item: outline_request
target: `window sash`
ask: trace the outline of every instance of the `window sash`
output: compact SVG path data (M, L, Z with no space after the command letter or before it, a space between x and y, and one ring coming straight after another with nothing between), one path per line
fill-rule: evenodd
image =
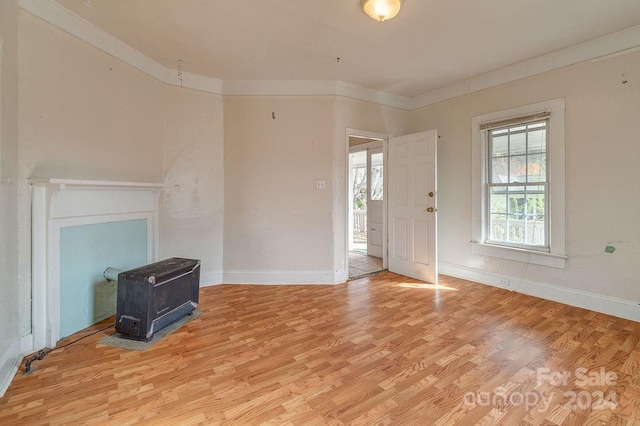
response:
M549 251L549 205L548 201L549 197L547 182L532 182L530 183L496 184L488 184L486 192L486 216L486 228L487 232L485 238L485 242L491 244L520 248ZM526 243L527 239L527 233L528 227L525 226L525 243L493 239L491 226L492 222L492 215L497 214L492 208L492 188L503 187L508 188L519 187L523 187L522 194L528 194L527 187L544 187L543 191L544 197L544 240L542 244L532 244ZM507 206L507 211L499 214L504 214L507 218L507 234L509 231L508 225L509 221L509 217L515 214L509 212ZM534 215L527 212L528 204L529 203L525 202L523 217ZM508 196L507 198L507 204L508 206Z
M548 138L549 130L549 112L537 113L510 119L487 122L480 125L481 129L484 124L487 140L486 148L487 150L485 206L485 228L487 232L484 238L486 243L511 247L548 251L550 247L549 224L549 194L548 190L549 176L549 142ZM527 244L527 227L525 218L525 243L522 243L493 239L492 220L493 211L492 206L492 189L498 187L512 188L523 187L523 194L527 193L526 188L544 186L544 244ZM529 148L529 138L528 133L539 130L527 128L515 131L509 129L523 125L530 125L536 123L544 123L545 137L544 151L540 152L530 153ZM545 154L545 172L543 181L529 181L529 155ZM526 182L511 182L511 158L525 155ZM493 158L507 158L507 182L493 182ZM493 157L494 137L501 137L508 136L507 155L502 157ZM511 147L511 135L525 134L525 149L524 154L512 154ZM508 206L505 213L507 220L507 239L509 234L509 220L510 216ZM508 130L502 134L494 136L495 131ZM525 217L528 215L526 210L528 203L525 195ZM507 196L507 206L509 201Z

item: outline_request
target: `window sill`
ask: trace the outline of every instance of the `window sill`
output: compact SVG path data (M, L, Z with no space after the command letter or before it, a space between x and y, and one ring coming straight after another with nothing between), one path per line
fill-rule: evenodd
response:
M473 254L482 255L511 260L532 264L562 269L565 269L565 266L567 257L564 255L556 254L524 249L501 246L483 243L471 242L471 250Z

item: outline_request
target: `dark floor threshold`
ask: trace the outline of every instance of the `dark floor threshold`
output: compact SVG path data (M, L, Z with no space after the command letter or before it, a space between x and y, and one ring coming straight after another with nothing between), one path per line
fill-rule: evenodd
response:
M379 273L385 272L389 271L386 269L382 269L382 270L371 272L359 275L351 276L349 277L347 281L351 281L369 277L373 276Z

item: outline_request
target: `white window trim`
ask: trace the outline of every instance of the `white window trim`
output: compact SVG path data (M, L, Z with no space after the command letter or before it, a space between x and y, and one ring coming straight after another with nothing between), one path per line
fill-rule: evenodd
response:
M471 253L533 264L564 269L567 257L565 253L565 102L562 98L472 117L472 234ZM550 111L548 157L549 189L548 199L549 241L550 252L546 252L534 249L518 248L485 243L487 233L485 216L486 196L485 186L487 177L488 131L479 129L482 122L494 121L527 115L543 111Z

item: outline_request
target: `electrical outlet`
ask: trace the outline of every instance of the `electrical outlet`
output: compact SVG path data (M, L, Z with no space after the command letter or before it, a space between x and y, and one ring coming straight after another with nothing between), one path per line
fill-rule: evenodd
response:
M316 183L316 187L318 190L322 190L326 189L326 181L324 180L317 180Z
M510 288L510 280L506 279L500 279L499 281L499 285L504 288Z

